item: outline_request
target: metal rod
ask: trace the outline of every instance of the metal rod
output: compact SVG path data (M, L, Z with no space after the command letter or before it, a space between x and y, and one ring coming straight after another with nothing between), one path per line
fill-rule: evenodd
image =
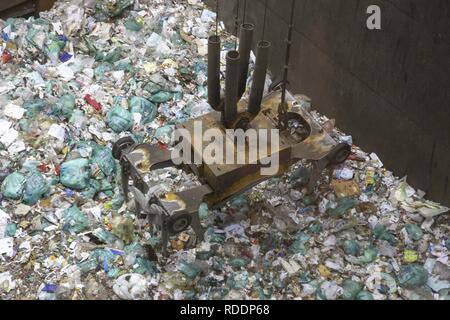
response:
M216 0L216 32L215 32L217 37L218 36L219 22L219 0Z
M263 96L268 63L271 45L271 43L263 40L258 43L257 48L257 54L255 66L255 70L253 74L253 81L250 95L248 111L250 112L252 116L257 116L261 109L261 103Z
M252 41L253 41L254 25L247 23L241 25L239 44L240 64L239 78L238 93L238 98L242 97L242 96L245 91L248 73L250 56Z
M286 99L287 82L288 78L288 72L290 57L292 41L292 37L294 18L295 4L295 0L292 0L291 9L290 26L289 24L288 38L286 42L287 44L285 62L284 68L284 72L282 88L282 99L281 103L285 105Z
M265 34L266 22L267 12L268 4L268 0L266 0L265 3L264 17L263 22L262 37L262 41L266 40L265 39Z
M208 42L208 79L207 83L208 89L208 102L211 106L215 110L219 111L220 99L220 61L221 45L220 36L214 35L209 37Z
M246 22L246 14L247 0L244 0L244 4L243 15L243 24L247 23Z
M225 125L230 129L237 117L238 88L239 68L239 61L240 59L239 52L234 50L227 53L226 60L226 67L225 90L225 96L224 119Z
M235 25L235 48L233 49L237 50L238 33L239 29L239 0L236 0L236 8Z

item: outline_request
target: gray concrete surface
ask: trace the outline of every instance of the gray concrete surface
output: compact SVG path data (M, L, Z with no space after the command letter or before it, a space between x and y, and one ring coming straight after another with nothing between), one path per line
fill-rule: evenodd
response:
M429 198L450 205L450 130L449 126L450 114L450 1L443 0L297 0L293 49L289 81L294 92L303 93L311 97L316 109L337 121L337 125L346 132L353 135L355 142L363 148L377 153L383 160L386 166L399 176L408 175L410 184L427 192ZM273 43L270 65L271 72L278 78L281 74L290 7L290 0L268 0L267 39ZM255 42L260 39L265 0L247 0L247 20L257 25ZM380 5L382 12L382 30L367 30L366 23L368 6L373 4ZM220 0L220 19L224 21L230 31L234 30L235 0ZM207 4L215 9L215 0L205 0Z

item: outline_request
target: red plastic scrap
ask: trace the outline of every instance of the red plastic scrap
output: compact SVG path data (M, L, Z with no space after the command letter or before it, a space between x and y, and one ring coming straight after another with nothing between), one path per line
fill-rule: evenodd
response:
M47 173L49 170L48 166L46 164L42 163L38 165L37 168L41 173Z
M164 150L168 149L168 146L167 145L163 143L158 141L158 144L159 148Z
M5 64L9 62L12 58L12 55L6 50L4 50L2 54L2 62Z
M102 109L102 105L96 101L96 100L91 97L91 95L87 94L86 96L85 94L84 100L96 110L99 111L103 110Z
M361 162L365 162L365 158L363 158L355 154L350 154L348 158L346 159L348 160Z

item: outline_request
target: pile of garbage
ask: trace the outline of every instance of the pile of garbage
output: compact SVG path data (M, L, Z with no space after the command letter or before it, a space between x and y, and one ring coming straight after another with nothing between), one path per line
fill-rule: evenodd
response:
M268 180L216 210L201 205L199 215L206 230L206 240L196 244L194 232L189 230L170 240L169 256L160 255L160 239L152 233L147 220L135 214L125 201L120 186L120 166L112 156L112 143L130 134L136 142L158 143L163 147L170 147L174 125L211 111L206 101L207 39L215 23L215 15L199 0L175 1L153 0L72 0L57 2L52 10L41 13L39 18L0 20L0 299L358 299L450 299L450 245L448 208L427 200L424 193L409 186L405 178L399 179L386 169L375 153L366 153L354 145L351 158L333 172L324 175L315 195L306 195L301 184L308 179L307 163L298 163L287 176ZM192 177L173 170L153 173L151 180L163 189L182 188ZM336 140L352 143L352 139L334 127L334 121L316 113L307 102L303 104ZM234 47L234 38L220 24L225 49Z

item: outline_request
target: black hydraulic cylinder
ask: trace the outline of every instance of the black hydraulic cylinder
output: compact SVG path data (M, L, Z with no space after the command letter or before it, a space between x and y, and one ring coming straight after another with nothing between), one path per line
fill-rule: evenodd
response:
M242 96L245 91L246 83L248 74L250 54L253 37L254 25L247 23L243 23L240 31L239 50L240 58L239 77L238 98L242 97Z
M269 56L270 52L271 42L262 40L257 45L257 53L254 74L253 72L253 77L252 84L249 101L248 110L253 116L257 116L261 109L261 104L263 96Z
M228 51L226 58L226 66L225 89L225 97L224 118L225 126L229 128L233 124L237 117L238 90L239 68L240 56L238 51Z
M208 102L212 108L218 111L220 104L220 63L221 45L220 36L214 35L209 37L208 44Z

